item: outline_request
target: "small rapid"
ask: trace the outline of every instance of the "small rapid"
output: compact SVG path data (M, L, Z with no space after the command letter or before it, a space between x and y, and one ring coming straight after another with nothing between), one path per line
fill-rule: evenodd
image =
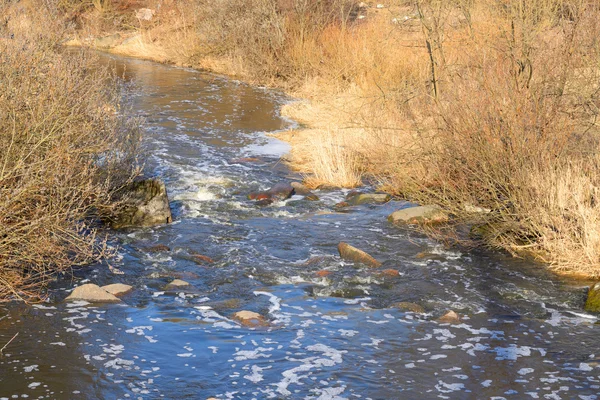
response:
M73 399L366 399L597 399L600 392L600 325L596 316L580 310L585 294L584 284L558 278L531 263L484 251L463 252L447 248L415 232L390 225L385 216L409 204L399 201L337 210L334 205L345 198L347 190L316 191L320 201L305 201L300 195L261 208L246 198L249 192L267 189L280 181L301 180L280 161L289 147L265 133L293 127L294 122L281 119L277 110L287 99L283 94L199 72L143 61L102 55L133 88L127 99L134 112L147 120L148 172L165 180L175 221L163 227L118 231L112 243L119 255L110 263L125 275L113 275L106 264L88 266L57 282L47 303L31 306L17 304L0 306L0 348L18 332L18 336L0 355L0 398ZM135 288L120 304L103 305L63 301L74 286L88 282L100 284L127 283ZM382 268L369 268L340 259L336 249L341 240L363 249L383 263ZM232 314L244 310L260 313L269 324L251 329L237 322ZM462 316L458 323L439 323L438 318L450 309ZM415 303L424 309L420 313L395 306L400 302ZM166 288L174 278L191 283L184 289Z

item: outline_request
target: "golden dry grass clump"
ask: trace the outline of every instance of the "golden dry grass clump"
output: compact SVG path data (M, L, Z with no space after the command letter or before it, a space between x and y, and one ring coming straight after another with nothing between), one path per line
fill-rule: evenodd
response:
M105 241L99 236L97 220L112 214L118 206L114 194L140 172L137 157L139 143L139 131L135 125L120 115L118 86L109 73L96 65L94 57L84 52L62 54L55 46L57 39L47 32L38 32L34 28L24 29L23 11L30 11L29 18L36 16L35 12L26 8L18 10L3 8L9 21L0 31L0 80L2 87L0 102L0 301L15 299L33 301L43 296L42 288L59 272L81 264L97 260L106 255ZM42 11L39 19L31 21L30 27L46 24Z

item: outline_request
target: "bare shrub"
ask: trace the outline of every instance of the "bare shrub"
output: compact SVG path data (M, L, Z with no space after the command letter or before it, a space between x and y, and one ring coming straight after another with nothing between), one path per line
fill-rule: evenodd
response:
M114 194L139 173L139 163L136 157L139 145L139 130L135 124L121 116L119 85L107 71L97 67L90 53L61 54L50 44L35 38L16 37L0 41L0 143L0 257L0 301L15 299L33 301L43 297L42 289L57 273L78 265L98 260L107 254L104 240L100 234L97 221L110 216L119 206Z
M494 23L500 35L488 35L477 32L477 17L473 18L474 35L460 44L461 55L452 70L447 66L442 93L428 107L417 122L423 133L420 140L423 164L428 174L417 179L401 172L395 175L390 186L414 199L441 204L454 213L459 221L486 224L481 231L486 244L520 254L526 251L562 270L593 276L600 276L600 255L597 230L593 224L599 217L596 197L599 173L597 153L599 146L596 122L598 115L598 46L596 42L598 10L582 1L549 1L530 2L511 2L496 12Z

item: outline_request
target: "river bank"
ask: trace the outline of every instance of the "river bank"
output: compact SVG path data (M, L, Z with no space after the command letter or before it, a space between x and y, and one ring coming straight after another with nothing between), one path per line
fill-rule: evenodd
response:
M380 190L423 204L436 204L452 213L456 229L442 232L446 238L504 250L516 256L531 256L559 273L596 278L600 275L600 207L597 201L600 160L590 148L598 148L596 70L592 55L600 51L595 45L593 16L600 11L588 4L568 4L552 0L533 6L526 1L505 5L490 1L459 2L452 5L441 2L388 2L374 4L340 1L310 3L255 0L244 8L233 0L218 4L191 1L99 2L89 5L64 5L56 12L65 18L70 44L86 45L122 54L206 70L256 84L281 88L301 101L286 105L281 113L303 123L302 129L277 134L292 145L288 165L303 174L307 186L357 187L365 180L376 183ZM456 235L463 226L474 226L473 235Z
M600 160L586 149L599 147L594 110L583 104L597 104L594 78L598 70L589 68L590 54L597 50L589 40L593 10L582 7L571 10L579 25L571 25L557 4L501 8L486 0L452 6L435 3L338 4L341 17L322 18L323 9L276 8L270 1L256 0L246 13L237 13L234 2L218 7L189 1L115 13L136 17L138 28L115 33L101 29L101 12L93 9L70 44L91 46L110 52L210 71L255 84L281 88L299 101L284 105L282 115L300 122L301 128L276 134L293 146L286 160L292 169L303 174L305 184L313 188L322 185L352 188L360 186L365 179L376 182L380 190L423 204L436 204L451 212L456 226L474 226L474 235L458 237L455 230L444 233L445 238L504 250L518 257L530 257L549 266L555 272L576 277L600 277L600 234L595 221L600 220L600 209L596 200ZM564 51L577 36L578 48L568 53ZM558 87L560 97L547 96ZM563 34L555 35L558 26L564 27Z

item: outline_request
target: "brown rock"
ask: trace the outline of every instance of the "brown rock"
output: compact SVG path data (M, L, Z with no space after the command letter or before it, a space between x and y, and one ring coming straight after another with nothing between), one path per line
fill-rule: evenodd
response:
M214 263L214 260L207 256L200 254L193 254L193 257L196 262L202 264L210 264Z
M256 312L248 311L239 311L233 314L233 318L239 322L244 326L249 327L254 327L267 326L268 324L264 317Z
M330 271L325 270L322 270L315 272L315 274L318 277L326 277L332 274L332 272Z
M191 284L183 280L177 279L175 279L166 286L165 289L169 290L178 289L189 287L191 286Z
M132 291L133 287L129 285L118 283L114 284L112 284L103 286L100 288L111 294L115 296L119 296L124 295Z
M460 319L459 315L455 312L451 310L438 319L438 322L447 323L459 323Z
M343 259L357 263L361 263L373 268L381 267L381 263L375 259L367 253L348 244L344 242L340 242L338 246L338 250L340 255Z
M106 303L117 303L121 301L119 298L101 288L97 285L93 284L85 284L75 288L72 292L66 299L67 301L82 300L93 303L95 302Z
M403 311L407 311L417 313L425 313L425 311L423 307L415 303L407 302L400 302L393 304L389 307L399 309Z

